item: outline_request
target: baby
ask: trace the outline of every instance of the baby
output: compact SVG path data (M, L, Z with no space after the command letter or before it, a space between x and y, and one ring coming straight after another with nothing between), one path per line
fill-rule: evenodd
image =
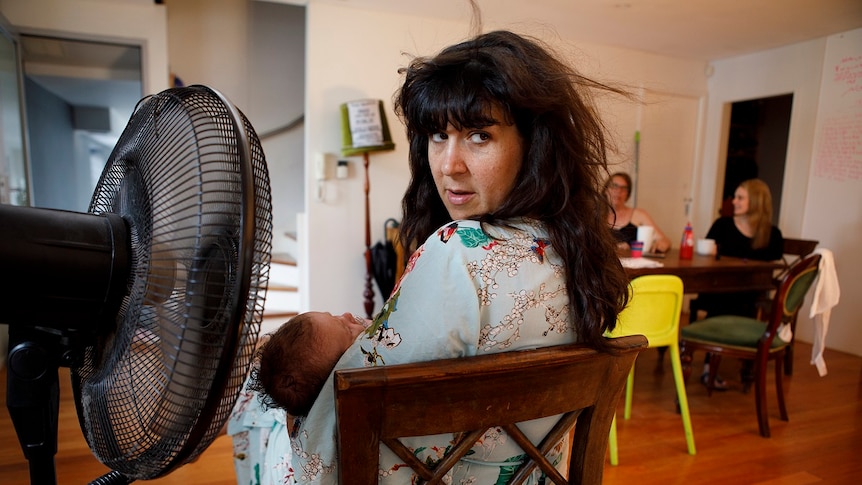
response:
M303 416L307 414L335 365L341 356L364 330L370 325L371 321L347 313L337 316L322 312L306 312L293 317L276 330L259 349L260 362L250 386L260 394L263 404L268 407L284 409L291 416Z

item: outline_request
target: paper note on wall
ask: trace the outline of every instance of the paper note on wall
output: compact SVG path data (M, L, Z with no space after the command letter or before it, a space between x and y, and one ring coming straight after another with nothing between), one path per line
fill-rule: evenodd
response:
M840 182L862 180L862 28L830 38L830 48L825 59L821 87L818 117L818 125L815 142L814 176Z
M375 99L366 99L347 103L350 130L352 135L353 147L362 147L382 145L384 140L383 131L383 125L379 105L379 101Z

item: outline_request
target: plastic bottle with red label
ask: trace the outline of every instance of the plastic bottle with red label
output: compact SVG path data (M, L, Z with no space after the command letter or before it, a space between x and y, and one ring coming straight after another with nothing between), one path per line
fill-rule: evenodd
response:
M694 239L693 230L690 224L691 223L687 223L684 230L682 237L679 256L681 260L688 260L692 259L693 255L694 245Z

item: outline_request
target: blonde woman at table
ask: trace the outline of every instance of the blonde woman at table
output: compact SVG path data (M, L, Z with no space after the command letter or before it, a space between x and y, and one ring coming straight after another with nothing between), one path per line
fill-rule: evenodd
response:
M667 252L671 246L670 241L655 223L647 211L641 208L633 208L626 205L631 193L632 181L631 177L625 172L616 172L609 177L605 184L605 190L612 208L608 215L608 224L612 227L614 235L619 243L621 248L628 249L633 241L637 240L638 226L652 226L654 230L654 245L650 251L655 252Z
M779 260L783 255L783 237L780 229L772 224L772 198L768 185L760 179L750 179L743 182L736 188L732 202L734 215L721 217L714 222L708 232L706 238L716 240L718 255L765 261ZM691 301L690 308L692 322L699 319L698 311L705 311L707 316L728 315L756 316L756 304L761 292L739 292L737 293L702 293L695 299ZM714 388L720 390L726 389L726 383L717 378ZM707 359L701 379L703 382L709 370Z

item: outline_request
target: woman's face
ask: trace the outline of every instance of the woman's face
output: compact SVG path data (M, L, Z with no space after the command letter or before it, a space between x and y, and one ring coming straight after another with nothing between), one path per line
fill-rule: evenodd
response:
M625 205L627 200L630 188L624 178L620 176L614 176L608 185L607 190L609 201L615 208Z
M428 155L431 171L440 197L453 220L462 219L494 212L508 197L514 186L523 160L524 150L522 137L514 125L503 124L504 117L499 107L494 107L491 114L499 123L482 128L466 128L458 131L450 124L444 132L431 134L429 138Z
M739 187L735 190L734 197L732 202L734 209L734 215L739 216L746 215L749 210L749 195L747 190L743 187Z

